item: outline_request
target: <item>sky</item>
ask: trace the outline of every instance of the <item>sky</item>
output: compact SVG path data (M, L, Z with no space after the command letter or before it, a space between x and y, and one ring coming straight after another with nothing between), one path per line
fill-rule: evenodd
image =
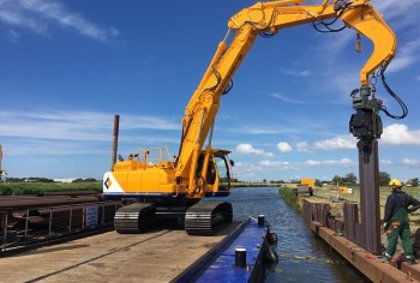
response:
M227 20L241 9L252 5L254 1L245 0L237 1L137 1L57 0L0 0L0 142L4 150L3 167L10 177L40 176L59 179L89 177L101 179L110 166L114 114L121 115L119 152L123 157L140 148L167 146L172 154L177 154L180 140L180 124L186 104L197 86L219 43L227 32ZM322 34L315 31L310 24L282 30L273 38L259 37L234 77L234 89L223 98L216 121L213 146L233 150L230 156L235 162L234 174L236 178L249 181L270 180L288 180L309 177L325 180L352 172L358 175L356 142L348 132L348 122L353 111L349 92L358 87L359 71L372 51L372 45L366 38L362 38L363 53L355 53L355 33L350 28L338 33ZM403 120L393 120L382 114L384 133L379 141L380 170L403 180L420 176L420 129L419 108L420 70L418 53L420 49L419 0L371 0L394 31L398 42L397 55L387 70L387 81L406 103L409 109L409 116ZM401 110L378 81L377 95L392 113L399 114ZM305 4L320 4L314 0Z

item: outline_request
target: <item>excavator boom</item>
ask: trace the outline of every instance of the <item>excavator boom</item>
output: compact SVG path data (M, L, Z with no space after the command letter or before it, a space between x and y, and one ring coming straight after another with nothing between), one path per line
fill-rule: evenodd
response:
M304 24L320 22L329 19L341 19L348 27L369 38L374 43L374 49L370 57L360 72L360 87L366 87L369 83L369 77L379 66L388 64L396 52L396 39L393 32L373 7L368 0L342 1L336 1L330 5L328 0L319 6L301 6L302 0L282 0L284 1L261 2L242 10L229 19L228 24L229 30L228 34L223 41L219 43L215 54L200 83L194 92L185 110L185 116L183 120L183 137L175 171L178 180L188 180L188 187L191 192L194 187L198 156L205 142L207 135L212 127L220 105L220 98L229 86L231 79L252 46L257 36L267 34L274 35L281 29ZM235 33L230 44L226 43L231 32Z

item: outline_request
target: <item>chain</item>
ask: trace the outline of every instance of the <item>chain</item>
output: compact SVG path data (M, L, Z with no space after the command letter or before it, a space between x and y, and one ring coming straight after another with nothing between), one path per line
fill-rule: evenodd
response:
M375 97L376 91L377 79L377 75L376 77L375 73L373 73L370 79L370 84L372 91L372 97Z
M357 33L356 42L355 48L356 52L360 53L361 51L362 53L362 49L361 40L360 33Z

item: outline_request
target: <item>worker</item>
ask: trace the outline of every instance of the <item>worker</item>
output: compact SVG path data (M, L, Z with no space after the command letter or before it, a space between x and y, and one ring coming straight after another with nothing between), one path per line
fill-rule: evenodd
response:
M384 255L380 260L383 262L390 262L395 252L398 238L400 235L402 242L402 244L408 263L413 265L415 261L412 244L410 240L410 231L408 219L408 212L412 213L420 207L420 202L414 198L402 191L403 184L397 179L392 179L389 184L389 185L392 190L392 194L388 196L385 206L384 221L384 230L387 235L387 249Z

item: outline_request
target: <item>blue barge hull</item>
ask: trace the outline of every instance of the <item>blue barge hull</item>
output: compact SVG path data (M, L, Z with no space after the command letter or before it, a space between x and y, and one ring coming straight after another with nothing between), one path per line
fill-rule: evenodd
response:
M263 282L266 272L265 259L275 252L269 247L270 238L269 225L266 221L263 225L259 226L255 219L250 218L243 222L221 242L194 263L187 269L172 281L177 283L192 282L197 282L201 283L208 282ZM246 260L247 264L246 268L235 267L235 248L246 248Z

